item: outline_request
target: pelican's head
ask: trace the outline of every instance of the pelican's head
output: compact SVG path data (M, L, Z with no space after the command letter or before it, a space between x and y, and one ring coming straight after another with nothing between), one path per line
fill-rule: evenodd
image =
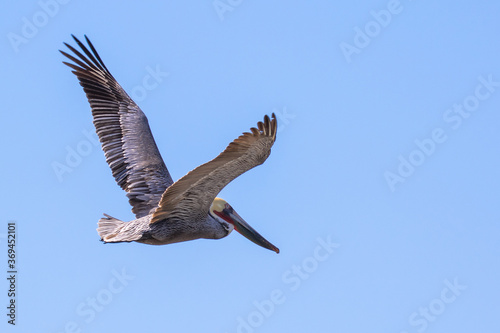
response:
M272 244L263 237L242 219L226 201L220 198L215 198L210 209L210 215L216 220L223 225L226 230L228 230L228 234L234 229L251 241L265 248L279 253L279 249Z

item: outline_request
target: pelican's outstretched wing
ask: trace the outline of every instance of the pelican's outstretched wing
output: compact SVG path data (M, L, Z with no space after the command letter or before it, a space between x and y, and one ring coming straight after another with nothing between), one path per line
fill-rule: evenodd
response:
M72 36L85 55L66 43L63 43L73 52L74 56L62 51L59 51L74 63L62 62L72 68L86 94L92 110L93 121L109 166L116 181L121 188L126 191L134 214L139 218L149 214L152 210L156 209L163 193L173 182L155 143L146 117L142 111L117 82L108 70L88 38L85 38L91 51L75 37Z
M251 133L246 132L228 145L222 153L214 159L194 169L168 188L162 196L158 209L154 212L151 223L155 223L170 217L175 217L186 220L199 221L205 218L215 197L227 184L240 175L258 165L262 164L268 157L276 138L277 128L276 116L272 113L272 120L266 115L263 122L258 122L258 128L251 128Z

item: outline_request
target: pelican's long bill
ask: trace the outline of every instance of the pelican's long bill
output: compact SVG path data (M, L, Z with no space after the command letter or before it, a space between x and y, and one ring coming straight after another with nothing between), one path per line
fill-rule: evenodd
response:
M273 251L279 254L279 249L268 241L247 223L244 220L244 219L232 209L224 209L221 214L224 219L234 225L234 229L251 241L260 246Z

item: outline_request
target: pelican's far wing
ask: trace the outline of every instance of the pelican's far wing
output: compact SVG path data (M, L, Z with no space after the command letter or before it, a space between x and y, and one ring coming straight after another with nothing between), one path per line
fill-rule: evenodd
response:
M263 122L258 122L258 128L251 128L251 133L246 132L229 144L227 148L216 158L194 169L176 182L166 190L162 197L158 209L153 213L152 224L170 217L176 217L189 220L200 220L206 216L214 199L223 188L234 179L245 172L263 163L269 156L276 138L277 128L277 118L272 113L272 120L266 115Z
M157 207L163 193L173 182L157 147L150 129L147 118L141 110L123 89L111 74L106 67L89 39L85 36L89 49L75 37L72 36L84 54L68 44L64 43L74 55L59 51L74 63L62 62L74 70L73 71L83 88L92 109L93 121L108 164L117 183L126 192L134 214L139 218L149 214Z

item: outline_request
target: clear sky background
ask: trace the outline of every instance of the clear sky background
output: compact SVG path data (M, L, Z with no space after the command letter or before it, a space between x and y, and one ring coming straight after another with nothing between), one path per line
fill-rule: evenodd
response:
M7 324L8 285L5 277L0 284L0 331L5 332L352 332L499 332L500 180L500 92L499 3L462 1L235 1L153 1L149 2L40 0L5 3L0 16L2 58L0 92L2 99L1 137L0 276L7 276L7 222L17 222L17 327ZM116 185L95 138L89 105L75 76L62 63L63 42L73 43L70 34L89 36L110 71L146 113L160 151L174 180L219 154L229 142L274 111L278 115L279 132L269 160L235 180L220 193L256 230L281 249L279 256L254 244L235 232L223 240L200 240L164 246L136 244L101 244L95 228L103 212L127 221L133 218L125 193Z

